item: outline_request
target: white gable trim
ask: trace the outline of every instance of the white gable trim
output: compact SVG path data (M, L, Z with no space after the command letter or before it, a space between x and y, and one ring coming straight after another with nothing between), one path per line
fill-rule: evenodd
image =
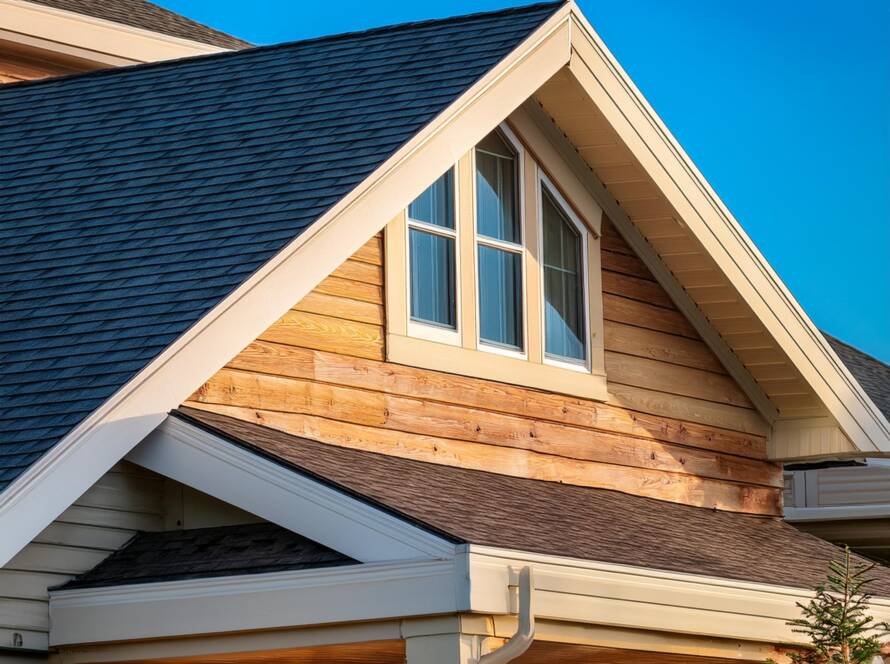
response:
M0 27L0 38L25 46L43 49L70 57L106 65L125 65L222 52L230 49L178 37L22 0L0 0L0 14L4 18Z
M776 341L858 449L867 453L890 454L890 424L843 364L741 227L680 146L580 12L573 11L571 72L682 218L691 232L707 251Z
M454 555L455 545L447 540L321 482L252 452L191 424L171 416L132 451L126 459L288 529L362 562L420 559L451 559Z
M0 532L14 534L0 539L0 567L6 562L149 433L179 404L307 293L416 197L423 189L570 61L570 23L571 5L567 4L358 186L253 275L80 424L0 494Z
M55 646L100 642L163 638L373 620L452 613L462 610L455 584L463 582L456 561L417 561L355 565L287 572L246 575L85 589L51 591L50 609L51 623L50 645ZM256 610L244 610L247 605Z

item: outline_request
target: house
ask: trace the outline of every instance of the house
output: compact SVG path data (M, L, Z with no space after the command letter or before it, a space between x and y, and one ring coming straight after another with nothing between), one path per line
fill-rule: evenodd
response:
M0 0L0 84L89 71L102 68L199 55L247 47L248 43L169 11L146 0Z
M886 458L864 458L837 462L790 464L786 471L785 518L800 528L831 541L843 543L871 558L885 562L890 561L890 531L887 524L890 517L890 464ZM886 417L890 417L890 366L835 338L825 335L838 355Z
M782 521L783 464L883 457L890 451L890 426L884 413L795 301L574 5L552 3L0 87L0 198L3 317L0 340L0 643L7 661L121 662L252 661L474 664L590 661L707 664L778 659L802 641L786 624L841 550ZM876 568L874 615L890 619L890 569Z

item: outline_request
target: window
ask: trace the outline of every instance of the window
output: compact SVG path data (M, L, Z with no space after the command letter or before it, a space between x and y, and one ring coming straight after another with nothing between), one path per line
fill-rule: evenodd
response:
M470 149L446 172L397 215L386 227L384 276L386 359L400 364L601 400L606 399L599 233L603 214L582 174L574 171L521 109Z
M585 255L586 234L581 225L570 219L563 206L542 179L541 190L542 258L544 303L544 336L545 356L549 358L583 365L587 362L585 275Z
M456 239L453 168L448 170L408 206L409 283L410 317L414 322L457 330L456 261Z
M520 165L518 152L501 132L496 130L484 138L475 149L476 219L477 249L479 338L487 345L514 351L522 351L524 347L523 292L522 264L524 255L519 198Z

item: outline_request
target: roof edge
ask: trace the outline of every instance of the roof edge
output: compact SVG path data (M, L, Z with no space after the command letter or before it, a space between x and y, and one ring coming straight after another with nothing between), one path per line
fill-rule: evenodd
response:
M694 212L684 221L692 233L715 260L782 349L854 444L864 453L890 454L890 423L839 358L787 288L618 62L581 12L572 4L572 16L579 29L573 32L573 63L580 62L608 78L606 82L597 80L601 99L607 95L614 117L621 116L622 122L634 128L635 155L650 174L646 163L657 163L665 181L669 180L689 197L686 206ZM591 92L591 82L579 80L580 85ZM574 76L586 78L576 65Z

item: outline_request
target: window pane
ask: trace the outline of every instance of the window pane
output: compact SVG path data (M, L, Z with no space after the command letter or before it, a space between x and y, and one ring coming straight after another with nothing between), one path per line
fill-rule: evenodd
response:
M477 147L475 155L476 159L476 188L478 233L485 236L519 244L521 239L519 226L516 185L518 173L515 154L496 131L486 137Z
M522 348L523 342L522 333L521 266L521 254L479 245L479 291L480 335L482 340L500 345L516 348Z
M454 328L456 327L454 238L445 237L410 228L410 270L411 318L416 320Z
M419 221L447 228L454 229L454 217L453 168L448 171L422 193L409 205L408 212L409 218Z
M542 188L543 237L544 253L545 328L545 350L547 355L582 361L586 359L585 353L584 291L581 253L582 249L582 236L560 209L547 191Z

